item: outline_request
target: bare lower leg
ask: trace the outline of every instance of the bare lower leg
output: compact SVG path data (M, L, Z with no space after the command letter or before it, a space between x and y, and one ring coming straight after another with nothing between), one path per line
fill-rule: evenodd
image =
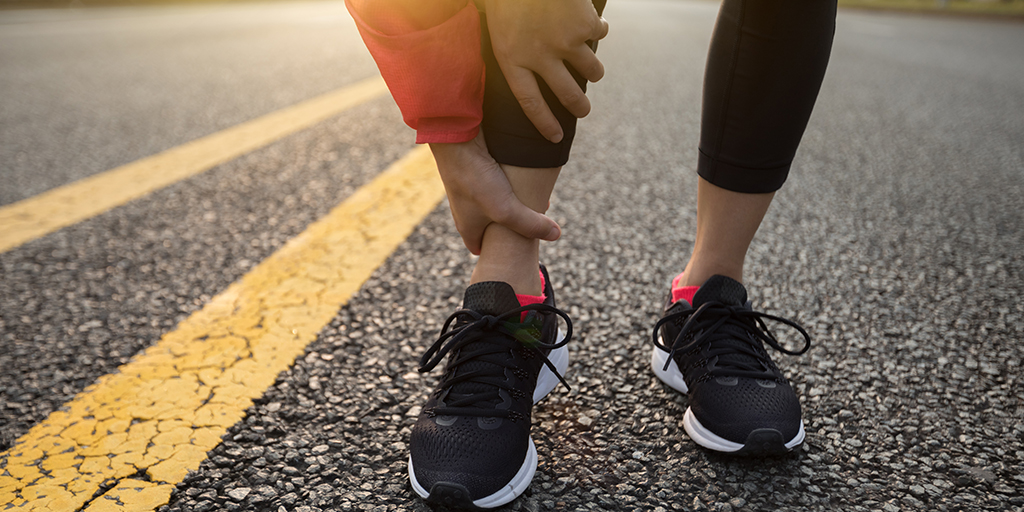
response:
M726 276L742 282L745 257L749 246L772 200L774 193L760 194L739 193L718 187L699 177L698 189L697 230L693 253L686 267L680 286L699 286L710 277L717 274Z
M539 260L539 240L526 238L500 224L490 224L485 230L479 259L471 277L471 283L486 281L502 281L510 284L519 295L540 295L542 291L538 270ZM547 210L551 194L561 168L527 168L503 165L502 169L508 178L514 192L521 202L531 209L543 213Z

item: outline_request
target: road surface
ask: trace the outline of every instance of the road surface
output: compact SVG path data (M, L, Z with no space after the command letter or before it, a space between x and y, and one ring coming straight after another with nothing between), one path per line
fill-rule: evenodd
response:
M731 459L702 450L687 438L680 422L688 401L660 383L649 370L650 332L671 278L684 266L694 233L695 175L702 71L717 4L704 1L622 1L607 6L611 35L599 46L607 77L589 90L594 112L581 122L571 161L563 170L550 213L564 228L562 240L541 247L561 304L574 320L568 393L557 391L535 408L533 433L541 461L531 488L508 510L1021 510L1024 505L1024 300L1024 30L1014 22L841 11L829 72L789 180L775 201L750 251L745 278L756 308L802 322L815 341L805 357L775 356L801 396L808 434L802 450L783 459ZM80 392L140 354L409 151L414 137L389 97L382 96L208 171L0 254L0 445L0 469L28 433ZM341 2L0 12L0 205L9 205L375 75L376 70ZM246 510L428 510L412 493L405 474L409 428L438 375L415 374L419 356L460 301L472 265L442 202L425 218L227 432L194 473L183 477L160 511ZM97 482L83 504L97 507L118 484L152 479L140 471Z

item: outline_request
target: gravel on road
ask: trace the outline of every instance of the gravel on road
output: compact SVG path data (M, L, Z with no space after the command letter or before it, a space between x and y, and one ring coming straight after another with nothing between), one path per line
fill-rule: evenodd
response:
M815 345L804 357L774 356L800 394L808 437L802 448L786 458L734 459L701 449L686 437L680 422L688 400L659 382L649 369L650 333L672 277L685 265L695 226L695 173L702 67L717 5L703 2L625 1L608 5L613 34L600 45L608 76L589 90L595 113L581 122L571 162L563 171L550 214L563 226L563 240L541 246L560 303L575 323L567 392L557 390L535 407L533 434L541 462L530 489L502 510L758 511L763 510L1024 510L1024 300L1024 95L1024 33L1010 23L841 12L831 67L788 184L780 191L749 253L745 280L756 309L795 320L808 329ZM409 148L411 138L393 106L375 103L118 210L0 256L0 298L4 351L0 352L0 431L11 440L84 386L135 353ZM393 254L296 361L180 485L161 512L251 511L429 511L411 492L406 471L409 431L438 374L417 373L419 354L436 339L443 320L458 307L473 265L443 204Z
M680 422L688 400L660 383L649 370L650 331L671 278L684 264L694 228L693 149L697 135L702 50L669 51L703 45L714 9L697 4L651 2L610 5L608 16L621 38L601 43L609 77L591 89L596 112L582 123L573 159L562 174L551 214L563 225L564 239L541 249L561 304L575 321L569 393L555 392L535 408L533 435L541 457L532 487L507 510L1024 510L1024 388L1020 379L1024 336L1022 200L1022 121L1003 110L1024 106L1019 66L979 75L940 60L943 49L908 43L918 65L903 66L904 57L856 34L883 29L956 42L988 24L844 13L832 67L790 182L780 193L750 252L746 279L756 308L800 321L816 340L806 357L776 356L801 395L808 434L804 447L787 458L735 459L702 450L685 436ZM317 341L228 434L201 469L182 483L165 512L196 510L428 510L407 484L408 433L436 377L415 372L418 355L437 335L442 320L458 306L472 265L441 206L345 307ZM988 93L991 102L963 92L964 86ZM661 21L684 12L700 21ZM643 49L660 48L664 52L629 60ZM666 33L673 22L691 30ZM651 70L658 61L678 63Z

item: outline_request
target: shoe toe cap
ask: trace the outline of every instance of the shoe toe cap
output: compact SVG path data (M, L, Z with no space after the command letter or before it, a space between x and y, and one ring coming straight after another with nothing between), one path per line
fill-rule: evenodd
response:
M713 379L698 386L691 395L690 408L697 420L707 429L721 438L740 444L746 443L750 434L758 430L777 430L786 442L798 436L801 423L800 405L796 395L788 383L760 382L754 379L738 378L724 384Z
M498 428L482 429L476 417L457 417L454 422L443 421L439 424L434 418L424 416L420 418L413 430L410 439L411 465L413 476L421 488L433 494L436 485L439 492L451 497L465 490L470 501L489 496L505 487L515 476L525 461L529 447L529 433L511 421L503 420Z

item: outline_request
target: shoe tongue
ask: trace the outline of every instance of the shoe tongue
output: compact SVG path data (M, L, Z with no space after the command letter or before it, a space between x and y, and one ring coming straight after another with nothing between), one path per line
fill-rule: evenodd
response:
M471 285L466 289L464 297L463 308L475 311L480 314L496 316L520 307L519 303L514 290L509 284L502 282L482 282ZM458 370L460 374L479 371L487 373L494 372L498 375L503 374L504 368L495 364L478 360L474 360L462 364ZM470 381L457 384L451 388L451 393L458 395L470 395L489 392L495 390L494 386ZM486 339L465 345L462 350L473 350L478 343L487 343Z
M475 311L482 314L496 316L520 307L519 303L514 290L508 283L491 281L477 283L470 286L465 290L463 308Z
M693 307L697 308L708 302L717 302L728 305L737 306L745 306L747 301L747 293L742 284L735 280L721 275L715 275L708 279L695 294L693 300ZM740 339L732 338L719 340L713 344L717 347L729 347L741 350L749 345L741 339L746 339L749 335L744 329L730 325L722 326L722 331L727 332ZM718 365L723 366L728 366L732 363L751 363L758 364L757 358L740 353L731 353L719 356Z
M745 305L747 301L747 294L745 289L741 283L728 277L720 275L715 275L710 278L698 289L693 298L693 307L698 308L703 304L707 302L719 302L728 305Z

